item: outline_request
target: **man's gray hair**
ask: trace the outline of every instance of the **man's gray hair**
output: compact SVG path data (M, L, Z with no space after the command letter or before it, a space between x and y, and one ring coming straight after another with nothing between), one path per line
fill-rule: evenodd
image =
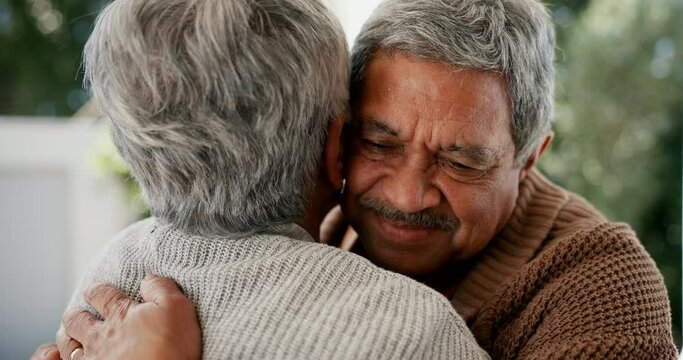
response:
M329 123L347 108L349 66L346 42L340 25L327 8L316 0L115 0L100 14L84 53L86 81L109 122L115 145L140 184L145 198L154 215L192 234L207 235L253 232L302 219L317 176Z
M555 35L551 18L546 8L536 0L385 0L374 12L364 26L356 40L352 54L351 97L354 103L359 95L367 66L378 52L391 54L399 51L411 53L419 58L440 62L452 67L462 67L502 73L506 80L512 115L511 131L516 148L515 165L522 165L536 149L539 142L550 130L553 113L554 67Z

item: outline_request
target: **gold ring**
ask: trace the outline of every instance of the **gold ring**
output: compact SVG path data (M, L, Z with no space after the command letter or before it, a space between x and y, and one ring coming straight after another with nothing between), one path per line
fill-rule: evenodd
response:
M70 360L74 360L76 356L76 355L80 350L82 353L83 349L82 347L78 347L72 351L69 358Z

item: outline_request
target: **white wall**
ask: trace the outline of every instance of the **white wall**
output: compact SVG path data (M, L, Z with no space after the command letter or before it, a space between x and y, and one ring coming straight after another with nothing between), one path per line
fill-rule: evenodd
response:
M126 225L133 221L133 212L128 208L120 183L104 174L99 174L89 166L92 146L101 130L94 120L82 119L76 121L63 119L0 118L0 242L2 246L0 253L0 347L0 359L27 359L38 344L52 340L67 301L80 275L89 261L109 238Z
M343 27L350 45L352 45L362 26L365 21L381 1L379 0L327 0L330 7L337 15Z

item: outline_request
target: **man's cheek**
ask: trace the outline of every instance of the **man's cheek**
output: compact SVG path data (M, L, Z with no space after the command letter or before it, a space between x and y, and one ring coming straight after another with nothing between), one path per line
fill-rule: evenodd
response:
M351 196L357 197L370 190L377 181L377 166L374 167L367 163L359 161L352 165L349 170L348 186L350 191L353 195Z

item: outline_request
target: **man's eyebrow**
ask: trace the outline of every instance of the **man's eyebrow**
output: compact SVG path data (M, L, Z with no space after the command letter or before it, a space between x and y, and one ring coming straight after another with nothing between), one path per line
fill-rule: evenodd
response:
M494 156L495 152L491 149L483 146L477 145L461 145L453 144L446 149L447 152L454 153L459 153L471 159L479 164L486 164L490 163Z
M398 132L390 126L380 120L374 118L370 118L363 122L363 130L366 131L388 135L393 136L398 136Z

